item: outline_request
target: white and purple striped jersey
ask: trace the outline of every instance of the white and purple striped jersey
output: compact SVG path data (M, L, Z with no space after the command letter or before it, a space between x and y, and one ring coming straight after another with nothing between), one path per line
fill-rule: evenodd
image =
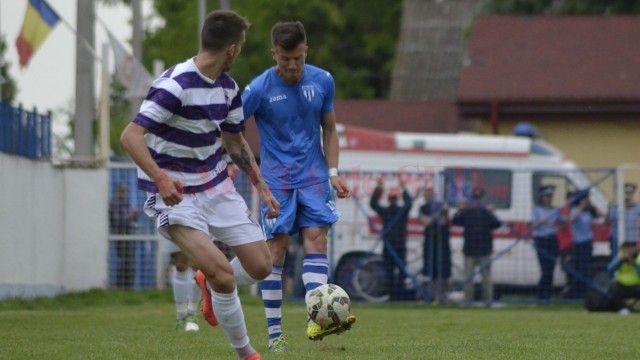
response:
M143 127L148 131L145 135L145 141L155 162L172 177L184 183L184 193L190 194L202 192L212 188L227 178L226 163L222 156L223 150L221 138L221 131L236 133L244 131L244 120L241 97L237 83L226 72L214 81L201 74L197 68L192 58L165 71L163 75L154 81L133 122ZM138 189L153 193L159 192L156 185L142 170L138 168Z

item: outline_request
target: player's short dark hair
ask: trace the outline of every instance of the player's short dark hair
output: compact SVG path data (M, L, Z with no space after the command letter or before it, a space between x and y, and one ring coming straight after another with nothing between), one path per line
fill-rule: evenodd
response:
M631 248L636 249L637 245L635 242L626 241L622 243L621 248Z
M294 21L290 22L279 22L274 25L271 32L272 44L274 48L279 47L287 51L293 50L301 44L306 43L306 34L304 26L300 21Z
M215 53L232 44L239 44L243 38L243 33L250 25L247 19L230 10L217 10L210 13L205 20L204 24L201 31L201 50Z

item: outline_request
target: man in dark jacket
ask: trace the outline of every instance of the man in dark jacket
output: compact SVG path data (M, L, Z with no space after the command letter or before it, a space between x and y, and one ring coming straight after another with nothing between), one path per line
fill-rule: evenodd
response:
M463 251L465 259L464 265L465 279L469 279L478 265L481 268L483 296L486 302L491 302L493 299L493 287L491 277L491 266L490 261L493 248L493 238L492 231L497 228L500 227L501 223L490 208L482 204L485 192L482 188L476 188L472 190L471 201L468 205L461 205L459 210L454 216L452 221L454 225L460 226L464 227L463 238L464 238ZM469 302L473 300L473 296L474 282L471 280L464 285L464 291L465 301Z
M380 179L371 197L370 204L371 208L380 216L383 226L382 236L385 243L383 253L383 258L391 300L402 300L406 298L404 283L406 276L403 270L399 267L400 263L404 266L406 263L406 250L408 217L412 204L412 199L404 185L400 184L402 189L394 188L389 189L388 194L388 199L389 205L385 207L380 205L380 201L383 191L382 181ZM398 201L401 193L403 198L403 206L399 205ZM398 258L397 260L393 258L390 248L397 254Z

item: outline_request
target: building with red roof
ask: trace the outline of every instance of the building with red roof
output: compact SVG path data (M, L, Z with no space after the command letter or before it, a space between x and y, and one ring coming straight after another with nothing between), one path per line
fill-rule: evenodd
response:
M476 18L471 29L466 61L458 84L457 103L460 115L464 120L474 120L480 124L480 131L488 133L510 133L517 122L528 121L537 127L544 138L557 146L581 166L615 166L621 163L637 163L640 145L637 140L640 135L640 40L640 16L546 17L506 16L482 16Z

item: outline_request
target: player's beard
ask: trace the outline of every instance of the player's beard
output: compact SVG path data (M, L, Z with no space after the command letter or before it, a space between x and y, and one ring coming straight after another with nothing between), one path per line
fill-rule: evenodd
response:
M303 77L303 73L302 68L291 71L291 70L284 69L278 68L278 73L282 79L286 82L291 84L299 82L302 78Z
M232 69L232 65L233 65L235 59L234 58L230 58L232 59L229 59L223 64L222 69L221 69L223 73L228 72Z

